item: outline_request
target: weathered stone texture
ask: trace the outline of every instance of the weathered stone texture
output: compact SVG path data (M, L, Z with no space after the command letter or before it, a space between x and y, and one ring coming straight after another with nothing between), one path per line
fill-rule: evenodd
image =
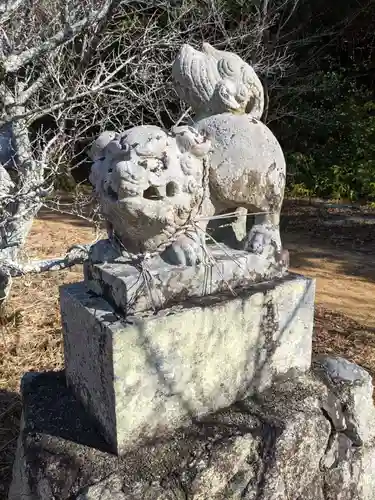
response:
M192 107L196 114L217 114L229 111L233 113L247 113L252 117L260 119L263 113L264 105L264 92L261 82L252 67L235 54L216 49L208 43L203 43L201 51L194 49L190 44L184 44L181 48L172 68L172 73L176 89L182 100Z
M172 264L194 266L200 263L206 254L206 228L211 217L242 209L255 214L255 222L244 243L244 247L253 254L260 255L275 265L279 262L282 249L279 226L286 179L286 163L280 144L269 129L260 120L264 104L264 95L262 85L253 68L235 54L218 50L204 42L201 52L188 45L183 45L173 65L172 73L176 89L185 103L192 107L196 114L190 126L178 125L168 132L154 125L142 125L114 134L106 130L97 138L91 151L93 162L90 178L107 224L109 237L121 243L121 251L133 254L144 253L163 254L163 259Z
M375 498L375 409L373 403L373 386L371 376L361 367L342 358L335 358L319 357L314 364L314 369L340 403L343 417L343 424L341 432L332 432L325 459L322 465L325 475L326 486L325 491L325 500L339 500L364 499L369 500Z
M213 260L202 263L196 266L173 266L166 263L159 258L154 258L146 261L143 270L141 264L137 265L124 256L115 258L111 261L105 260L106 256L111 257L111 251L113 247L110 242L101 241L92 250L93 258L84 263L85 283L90 290L106 299L124 316L153 309L161 309L191 298L198 298L205 295L216 294L221 291L235 290L257 283L283 277L287 272L286 266L280 262L276 263L270 259L244 251L228 249L224 246L207 248L210 256ZM95 262L100 254L103 259L101 263Z
M375 438L375 426L371 424L375 421L375 411L372 400L373 385L371 375L359 366L342 358L334 358L320 357L315 362L315 368L340 401L344 411L345 421L348 435L359 445L367 443Z
M105 451L106 444L92 426L92 422L66 385L64 374L50 373L28 378L23 385L24 425L21 431L19 445L22 449L15 466L14 480L9 500L169 500L373 500L375 493L374 475L375 445L371 439L360 448L343 433L336 431L324 408L330 405L331 388L313 374L290 376L278 379L272 387L252 398L246 397L230 407L194 420L189 426L174 432L166 438L138 447L122 457L117 457ZM341 450L334 458L333 448ZM19 491L25 492L23 496L17 496ZM373 430L375 422L368 423Z
M314 282L298 276L289 276L278 281L253 286L235 296L223 293L191 301L151 314L128 317L126 323L120 319L106 301L87 292L83 284L64 286L61 291L61 306L65 352L65 364L68 384L98 422L113 450L122 454L129 446L137 446L142 441L165 435L194 416L201 415L229 405L244 394L270 385L274 377L294 369L304 372L310 368L311 358Z

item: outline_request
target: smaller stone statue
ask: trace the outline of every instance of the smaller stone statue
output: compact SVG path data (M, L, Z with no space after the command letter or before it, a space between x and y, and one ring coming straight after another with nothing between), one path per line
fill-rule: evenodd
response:
M208 43L203 43L201 52L187 44L183 45L178 56L174 62L172 69L172 74L175 81L176 90L182 100L188 103L193 109L196 114L195 121L205 116L215 115L228 112L235 114L248 114L252 117L260 120L262 116L264 107L264 93L262 85L258 77L252 67L246 63L237 55L229 52L217 50Z
M262 85L253 68L235 54L215 49L209 43L204 43L200 52L189 45L183 45L174 63L172 71L180 98L192 107L194 112L193 123L196 130L210 139L213 151L210 163L210 175L211 199L217 213L230 209L242 207L255 214L255 223L248 236L245 246L250 251L277 260L282 256L282 248L279 229L280 213L283 200L286 176L285 160L281 147L272 133L260 120L264 106L264 98Z

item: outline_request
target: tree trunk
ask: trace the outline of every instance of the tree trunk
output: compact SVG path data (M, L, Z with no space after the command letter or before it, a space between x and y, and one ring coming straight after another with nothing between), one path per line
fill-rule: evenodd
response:
M17 177L14 198L3 208L4 218L1 222L0 256L0 300L4 301L9 295L12 281L7 263L19 263L20 254L30 231L35 217L42 205L40 194L43 184L44 165L42 161L34 161L26 119L20 119L11 123L11 137L12 143L9 152L14 148L14 154L8 158L8 166L13 164ZM23 106L15 106L14 112L21 115L26 112Z

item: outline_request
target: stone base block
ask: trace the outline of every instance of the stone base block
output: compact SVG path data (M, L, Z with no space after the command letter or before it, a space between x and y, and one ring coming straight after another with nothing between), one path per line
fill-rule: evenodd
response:
M152 309L161 309L191 298L225 292L253 284L283 277L287 272L286 264L282 262L275 263L270 259L242 250L235 250L222 246L208 245L207 250L210 259L196 266L179 266L167 264L159 257L155 257L137 265L124 256L117 256L113 247L108 240L101 240L91 250L90 258L85 265L85 282L88 288L98 295L105 297L113 306L124 314L132 314Z
M47 373L27 376L22 383L23 413L23 426L20 433L9 500L187 500L319 500L373 500L375 496L375 440L369 440L358 446L343 432L334 428L326 410L332 403L332 394L322 382L312 374L279 380L254 400L247 398L230 407L197 420L189 426L156 443L138 447L121 458L109 453L87 414L67 387L63 373ZM351 388L356 393L358 383ZM368 393L368 405L372 394Z
M276 281L252 286L236 295L222 293L194 300L151 314L141 314L122 320L107 302L87 290L83 284L64 286L61 290L61 309L64 338L66 376L69 385L90 414L94 417L114 453L122 454L143 442L162 437L197 417L227 406L249 393L262 390L271 384L274 378L291 370L305 371L310 368L311 358L314 298L314 282L301 276L290 275Z

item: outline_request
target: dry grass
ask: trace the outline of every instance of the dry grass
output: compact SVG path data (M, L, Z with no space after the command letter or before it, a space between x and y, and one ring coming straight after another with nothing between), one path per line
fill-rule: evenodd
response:
M20 378L24 372L57 369L63 366L62 339L59 312L59 285L82 280L81 265L74 268L56 273L51 272L41 275L29 275L15 280L10 301L0 320L0 478L0 499L5 500L8 487L19 425L20 403L18 395ZM87 243L93 240L95 236L94 230L81 220L66 217L62 219L56 218L56 214L42 213L40 219L35 221L26 251L29 258L46 258L64 255L67 248L75 243Z
M337 356L343 356L351 361L359 364L369 371L373 378L375 377L375 328L358 322L347 316L329 309L317 304L315 316L315 334L314 349L315 353L327 354Z
M365 366L371 373L375 374L375 313L372 300L375 295L375 274L373 263L374 248L370 245L371 240L375 243L375 235L368 235L368 228L362 238L356 229L355 238L349 234L340 235L330 228L328 233L320 227L316 212L308 208L301 212L292 207L286 222L283 237L285 246L290 249L292 263L296 271L317 278L317 301L315 325L315 351L342 355ZM58 290L60 285L82 280L82 269L78 266L70 270L42 275L28 276L15 280L11 298L0 324L0 499L5 499L10 477L19 424L20 404L18 393L20 378L25 371L59 369L63 363L61 330L59 313ZM59 257L72 243L93 241L95 235L93 229L83 221L44 212L34 224L26 250L29 258Z
M3 320L1 341L4 346L0 359L0 389L18 390L20 376L26 371L53 369L62 367L62 344L59 311L59 287L63 284L82 280L82 271L79 265L69 270L58 272L51 272L40 275L27 275L14 281L11 299L7 307L6 316ZM57 220L50 220L46 217L35 221L26 251L29 258L47 258L63 255L67 248L75 242L83 243L92 241L95 236L93 229L73 219Z

